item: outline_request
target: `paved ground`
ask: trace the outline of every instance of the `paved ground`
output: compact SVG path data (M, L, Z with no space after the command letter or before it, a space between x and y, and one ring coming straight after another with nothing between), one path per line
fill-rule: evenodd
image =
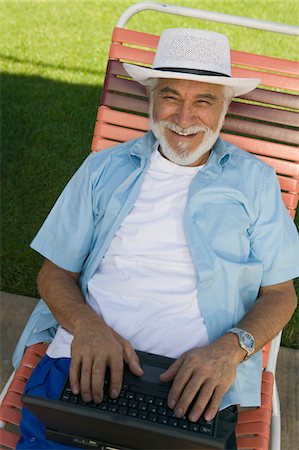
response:
M299 371L299 351L282 347L279 353L277 371L277 381L281 404L282 418L282 450L297 450L299 447L299 428L298 385L297 379ZM1 391L12 370L11 361L11 357L14 348L18 340L22 329L35 305L38 300L28 297L18 296L1 292L0 303L0 356L1 362L0 385Z

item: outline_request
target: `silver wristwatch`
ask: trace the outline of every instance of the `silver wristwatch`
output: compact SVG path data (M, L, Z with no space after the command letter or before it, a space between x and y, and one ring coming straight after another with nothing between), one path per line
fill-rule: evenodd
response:
M238 337L240 347L245 350L247 354L243 360L247 360L252 353L254 353L255 347L255 340L251 333L241 328L236 327L230 328L232 329L227 330L227 333L233 333L237 335Z

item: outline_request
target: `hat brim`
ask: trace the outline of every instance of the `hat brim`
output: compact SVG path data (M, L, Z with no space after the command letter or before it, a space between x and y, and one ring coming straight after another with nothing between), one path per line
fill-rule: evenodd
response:
M123 63L123 66L127 73L136 81L145 86L152 86L157 78L170 79L179 79L195 81L226 86L230 86L234 92L234 96L238 96L243 95L255 89L260 84L261 80L254 78L237 78L203 75L197 75L193 74L160 70L153 69L131 64L127 63Z

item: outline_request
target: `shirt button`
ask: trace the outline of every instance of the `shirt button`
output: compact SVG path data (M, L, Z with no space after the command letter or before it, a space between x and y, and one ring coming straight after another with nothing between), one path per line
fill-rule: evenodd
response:
M37 333L38 331L38 329L36 327L33 331L33 333Z
M30 442L33 442L37 439L35 437L31 437L30 440Z

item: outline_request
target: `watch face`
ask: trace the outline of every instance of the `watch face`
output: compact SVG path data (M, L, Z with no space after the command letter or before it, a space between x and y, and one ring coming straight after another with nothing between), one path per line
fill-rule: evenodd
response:
M242 337L243 342L246 347L247 348L251 350L254 348L254 340L253 340L251 335L248 333L244 333Z

